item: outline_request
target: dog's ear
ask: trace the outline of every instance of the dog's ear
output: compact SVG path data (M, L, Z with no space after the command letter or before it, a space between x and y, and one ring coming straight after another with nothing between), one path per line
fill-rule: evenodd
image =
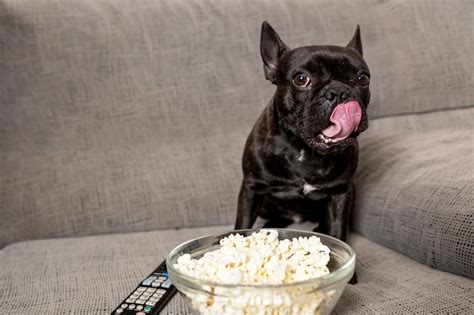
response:
M360 33L360 28L358 24L357 27L357 28L352 38L348 44L347 47L355 49L362 57L363 55L363 51Z
M264 65L264 71L266 79L267 79L273 83L275 83L276 76L276 72L279 60L284 53L289 49L270 25L266 20L262 25L261 33L260 50L262 58Z

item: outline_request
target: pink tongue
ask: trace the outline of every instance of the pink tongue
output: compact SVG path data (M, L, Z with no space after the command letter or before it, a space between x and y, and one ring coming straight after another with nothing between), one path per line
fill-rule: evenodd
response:
M356 131L360 123L362 114L360 106L358 102L354 101L351 101L346 103L340 104L336 106L331 115L330 120L332 124L326 128L321 131L326 137L333 138L333 140L337 141L345 139L354 131Z

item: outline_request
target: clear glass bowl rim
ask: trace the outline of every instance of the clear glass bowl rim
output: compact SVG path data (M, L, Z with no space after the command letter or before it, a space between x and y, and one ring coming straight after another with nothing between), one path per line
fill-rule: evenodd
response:
M335 242L350 254L350 258L341 266L327 275L312 279L283 284L229 284L216 282L195 277L182 273L175 269L170 259L190 243L202 239L227 235L231 234L240 233L257 232L262 229L247 229L235 230L223 233L212 234L195 238L182 243L174 248L168 255L166 259L166 263L168 271L177 275L178 277L199 285L205 285L214 287L231 288L239 287L253 289L276 289L288 287L311 285L317 284L320 289L336 283L347 276L350 273L355 270L356 255L355 252L350 245L334 237L321 233L309 231L293 229L271 228L265 228L265 230L289 231L290 232L310 234L322 238L320 237L328 238Z

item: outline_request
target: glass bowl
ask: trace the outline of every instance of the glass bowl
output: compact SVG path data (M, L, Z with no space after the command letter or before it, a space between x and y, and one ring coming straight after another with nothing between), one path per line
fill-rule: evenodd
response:
M178 271L174 266L180 256L184 254L190 254L192 258L200 258L204 253L218 249L220 240L228 235L237 233L247 236L261 229L237 230L225 233L201 237L185 242L178 246L168 255L166 263L170 279L183 297L194 314L231 315L246 314L244 315L261 314L267 315L280 314L302 315L309 314L329 314L336 304L354 272L356 259L355 252L347 243L327 235L308 231L285 229L266 229L278 231L280 240L301 237L318 236L322 243L330 248L329 274L319 278L286 284L276 285L240 285L219 283L196 278Z

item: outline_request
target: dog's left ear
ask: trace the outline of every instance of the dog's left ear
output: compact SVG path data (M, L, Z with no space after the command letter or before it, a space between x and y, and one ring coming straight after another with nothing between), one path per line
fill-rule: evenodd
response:
M357 27L357 28L351 40L350 41L347 45L347 47L355 49L362 57L363 55L363 51L361 39L360 34L360 28L358 24Z

